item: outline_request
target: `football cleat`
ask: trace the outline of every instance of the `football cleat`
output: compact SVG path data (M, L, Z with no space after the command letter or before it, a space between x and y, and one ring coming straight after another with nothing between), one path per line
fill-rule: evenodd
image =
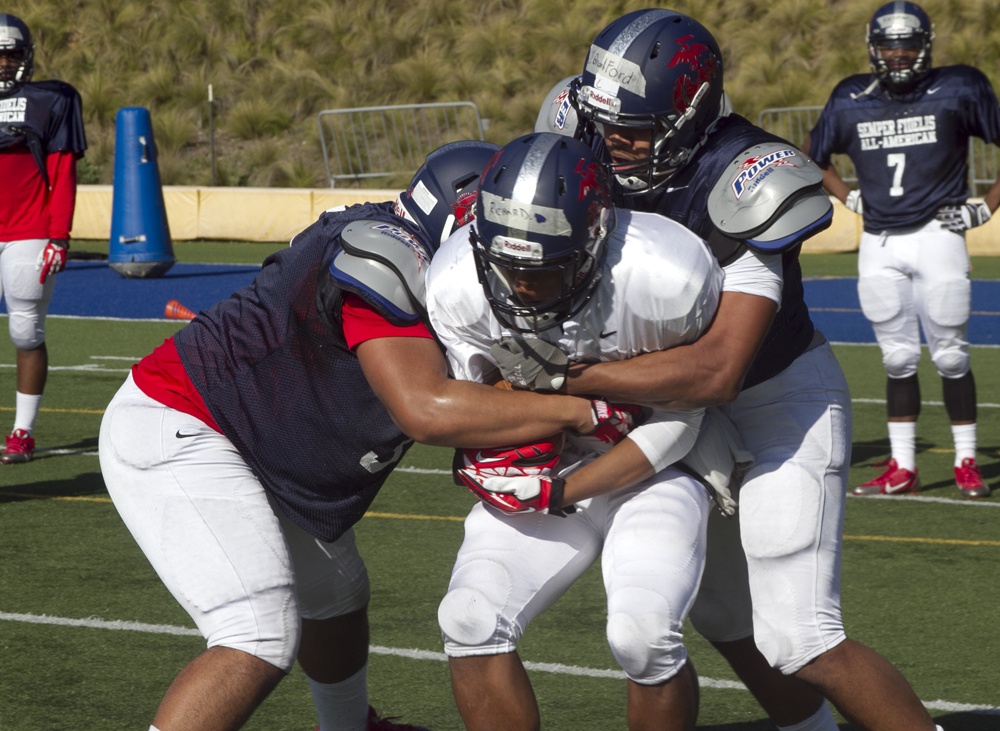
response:
M430 731L426 728L407 724L402 724L396 723L394 718L381 717L373 707L369 706L368 710L367 731ZM316 731L321 731L317 725Z
M974 458L965 458L955 470L955 477L958 490L964 498L976 498L989 496L991 492L990 488L984 483L979 469Z
M875 466L886 465L887 469L884 473L872 480L856 487L852 490L854 495L876 495L880 494L891 495L910 493L919 491L919 478L916 470L912 471L899 467L895 459L890 458L887 462L879 464Z
M6 438L6 446L0 458L0 462L4 464L22 463L30 461L32 459L35 446L35 441L26 430L16 429Z

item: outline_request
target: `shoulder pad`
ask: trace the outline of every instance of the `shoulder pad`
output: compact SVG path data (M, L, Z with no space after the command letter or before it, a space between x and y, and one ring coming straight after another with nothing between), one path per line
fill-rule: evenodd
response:
M708 196L709 214L715 226L728 236L744 240L749 247L764 253L780 253L830 225L833 213L832 203L822 189L822 170L802 152L789 143L773 141L752 146L740 153L729 165Z
M359 295L391 321L400 324L415 324L425 316L425 274L431 259L423 243L409 232L391 223L371 220L363 220L349 223L340 234L342 250L336 254L330 266L331 276L342 288Z

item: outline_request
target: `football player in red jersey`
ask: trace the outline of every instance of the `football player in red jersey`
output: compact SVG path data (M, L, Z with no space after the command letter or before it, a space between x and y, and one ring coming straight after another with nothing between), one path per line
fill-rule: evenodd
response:
M9 464L28 462L36 449L33 432L47 377L48 355L45 340L45 315L53 293L54 277L65 265L76 196L76 163L86 148L79 93L69 84L54 80L32 82L34 46L27 24L13 15L0 12L0 293L4 296L9 318L9 334L16 350L16 408L12 432L7 436L0 463Z

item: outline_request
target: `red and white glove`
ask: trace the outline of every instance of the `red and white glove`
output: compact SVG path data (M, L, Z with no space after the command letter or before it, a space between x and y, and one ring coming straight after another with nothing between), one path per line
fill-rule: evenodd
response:
M457 451L455 469L467 469L477 473L484 477L503 477L542 476L550 474L556 468L564 441L561 433L549 438L536 442L506 447L479 449L462 449Z
M44 284L49 276L57 274L65 268L69 243L65 240L50 240L40 254L36 262L36 271L40 271L39 283Z
M642 424L648 416L648 411L643 407L630 404L614 404L603 400L593 399L591 403L594 430L586 434L574 436L573 441L579 447L590 448L600 451L605 451L625 438L632 429Z
M487 476L475 470L462 468L455 471L455 478L457 483L465 486L483 502L507 513L520 513L543 512L563 517L573 510L564 510L562 504L564 480L541 476L501 477Z

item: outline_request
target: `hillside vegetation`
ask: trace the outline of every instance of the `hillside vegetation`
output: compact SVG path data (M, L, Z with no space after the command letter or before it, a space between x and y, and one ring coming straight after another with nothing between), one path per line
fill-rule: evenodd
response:
M591 38L617 15L656 3L583 0L478 0L466 4L449 0L210 0L26 0L10 10L29 23L36 40L36 79L60 78L75 85L83 99L89 150L80 172L84 183L112 182L116 115L121 107L141 106L151 110L163 184L206 185L211 181L210 126L214 126L217 185L323 188L326 184L315 115L321 110L392 104L473 101L490 124L487 138L501 144L529 130L546 92L557 80L581 70ZM713 32L723 49L727 88L737 111L753 119L764 108L823 104L836 80L868 69L863 29L880 0L715 0L709 3L680 0L667 5L695 16ZM935 24L934 64L967 63L981 67L996 85L1000 78L1000 14L995 0L935 0L922 3ZM211 83L214 97L211 116L207 91Z

